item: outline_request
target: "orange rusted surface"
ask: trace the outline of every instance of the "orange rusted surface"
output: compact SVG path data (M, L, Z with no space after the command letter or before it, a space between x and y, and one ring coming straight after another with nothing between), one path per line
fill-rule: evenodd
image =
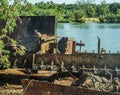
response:
M120 95L120 94L116 94L108 92L98 91L88 89L80 88L73 87L60 85L54 84L52 84L48 82L44 82L33 80L32 80L30 84L28 83L31 81L27 79L23 79L25 80L22 80L22 84L24 89L25 90L24 95ZM28 84L30 85L28 86L27 86ZM28 87L27 88L27 89L24 88Z

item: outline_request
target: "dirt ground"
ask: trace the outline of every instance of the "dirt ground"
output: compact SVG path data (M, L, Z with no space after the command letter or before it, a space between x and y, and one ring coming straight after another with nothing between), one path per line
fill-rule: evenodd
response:
M11 84L5 81L5 79L1 79L0 77L0 95L21 95L21 94L23 91L22 85L15 84ZM17 69L3 69L5 70L0 70L0 75L5 75L3 74L7 75L11 74L20 75L24 75L25 73ZM10 81L15 81L13 80L12 80Z
M0 70L0 74L14 74L21 75L25 75L24 70L24 69L13 68L11 69L6 69Z
M23 91L23 89L21 85L14 85L6 84L1 86L0 87L0 95L21 95L21 94Z
M38 74L30 74L30 75L25 73L25 70L23 69L14 68L12 69L8 69L0 70L0 95L21 95L23 93L23 89L22 85L17 82L16 81L15 83L16 79L20 79L17 77L22 76L28 76L26 77L30 76L39 77L44 76L48 77L56 72L41 71L38 72ZM58 84L57 80L56 81Z

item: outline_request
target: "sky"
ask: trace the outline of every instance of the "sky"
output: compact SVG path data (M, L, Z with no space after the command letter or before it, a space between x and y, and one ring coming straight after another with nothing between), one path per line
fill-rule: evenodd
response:
M37 3L43 1L45 2L52 1L55 3L60 3L58 4L62 3L69 4L74 3L78 0L26 0L29 2L35 4L33 3ZM120 0L105 0L107 3L114 3L115 2L120 3ZM95 1L97 4L101 2L102 1L104 0L96 0ZM79 1L80 1L81 0L79 0Z

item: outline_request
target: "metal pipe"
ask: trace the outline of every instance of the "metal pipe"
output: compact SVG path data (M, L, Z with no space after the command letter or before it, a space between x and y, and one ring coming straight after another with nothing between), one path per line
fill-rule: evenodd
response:
M101 46L100 42L100 38L98 37L97 36L98 40L98 54L100 54L100 44Z

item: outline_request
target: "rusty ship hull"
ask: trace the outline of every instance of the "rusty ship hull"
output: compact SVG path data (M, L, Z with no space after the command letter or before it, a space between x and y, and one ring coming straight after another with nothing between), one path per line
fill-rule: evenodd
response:
M31 64L32 68L34 68L38 70L44 70L57 71L61 70L59 71L66 72L68 71L73 72L77 72L77 73L85 71L90 72L92 72L96 74L101 74L110 75L112 74L114 76L119 76L120 74L120 54L106 54L90 53L77 53L75 54L41 54L43 55L38 54L34 54L34 58L31 58ZM32 60L33 59L35 60Z

